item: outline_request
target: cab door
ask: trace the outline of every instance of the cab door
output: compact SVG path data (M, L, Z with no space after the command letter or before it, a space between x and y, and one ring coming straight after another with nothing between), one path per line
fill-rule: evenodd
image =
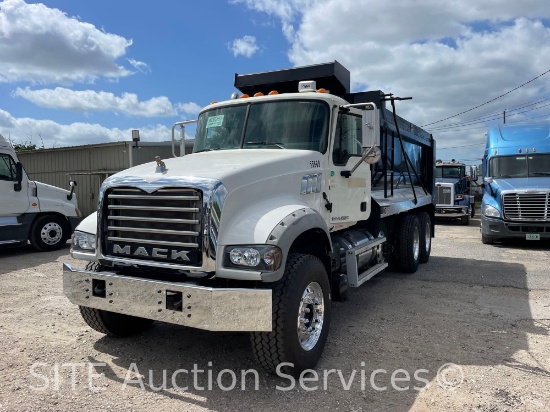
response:
M15 183L17 182L16 169L16 162L9 153L0 153L0 217L13 216L17 216L27 211L29 207L29 202L27 186L27 182L24 171L21 191L15 191Z
M338 113L336 126L329 160L330 170L328 181L328 199L333 204L329 219L330 228L339 228L352 225L361 220L366 220L370 214L371 207L370 200L370 165L364 162L361 163L351 176L347 177L345 172L349 172L360 162L362 155L362 111L352 108L347 111Z

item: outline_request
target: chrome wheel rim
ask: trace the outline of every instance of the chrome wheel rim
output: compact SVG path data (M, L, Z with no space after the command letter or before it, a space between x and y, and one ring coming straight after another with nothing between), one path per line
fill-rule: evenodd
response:
M414 230L413 247L413 251L414 259L417 260L419 259L420 249L420 237L418 225L417 225Z
M431 242L431 230L430 223L428 222L426 222L425 227L425 252L427 252L430 250Z
M320 337L322 331L324 318L324 305L323 292L321 286L316 282L311 282L305 289L301 297L297 325L298 340L301 346L304 350L309 351L315 347Z
M48 245L53 245L57 243L61 240L62 236L62 229L60 225L54 222L50 222L42 227L40 235L43 242Z

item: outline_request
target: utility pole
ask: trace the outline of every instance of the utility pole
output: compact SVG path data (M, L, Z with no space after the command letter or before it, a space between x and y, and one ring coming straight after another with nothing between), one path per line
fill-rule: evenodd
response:
M503 115L503 124L506 124L506 110L504 110Z

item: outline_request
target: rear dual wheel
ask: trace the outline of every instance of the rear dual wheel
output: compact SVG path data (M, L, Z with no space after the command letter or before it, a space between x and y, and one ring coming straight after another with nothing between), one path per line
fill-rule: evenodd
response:
M419 220L416 215L408 214L403 217L398 230L396 246L399 265L399 269L403 272L408 273L415 273L420 262L421 248L421 230Z

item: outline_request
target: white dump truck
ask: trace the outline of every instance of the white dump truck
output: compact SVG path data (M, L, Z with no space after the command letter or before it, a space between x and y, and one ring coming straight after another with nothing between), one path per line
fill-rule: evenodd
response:
M71 182L72 187L70 191L35 181L29 179L11 144L0 134L0 249L24 245L29 241L34 248L40 251L50 251L59 249L64 246L81 219L74 190L75 182Z
M210 103L199 115L193 153L177 158L161 159L117 173L102 184L97 213L85 219L75 232L72 250L73 257L90 260L86 270L77 270L69 264L64 265L64 293L79 308L84 319L93 329L114 336L129 336L145 331L155 320L214 331L249 331L257 362L274 373L280 365L295 373L315 366L322 353L329 332L332 300L346 300L348 287L357 287L386 268L411 273L429 259L435 206L433 202L435 141L431 135L395 114L395 97L378 91L350 93L350 72L337 62L312 66L235 76L236 92L230 100ZM393 112L385 107L390 101ZM179 122L173 129L189 122Z

